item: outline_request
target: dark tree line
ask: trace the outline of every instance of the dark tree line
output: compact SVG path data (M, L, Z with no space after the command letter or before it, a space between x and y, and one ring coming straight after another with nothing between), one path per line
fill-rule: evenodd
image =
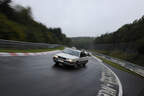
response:
M63 34L60 28L48 28L43 24L38 22L33 19L31 9L30 7L25 8L19 5L13 7L9 4L13 1L9 0L0 0L0 39L14 40L25 41L36 42L51 43L68 44L71 40L68 38L67 38L65 34Z
M104 34L99 37L98 36L95 40L95 44L114 44L127 43L131 43L135 44L136 47L138 52L141 54L144 54L144 49L143 51L144 47L144 15L141 19L137 20L136 20L132 23L131 24L127 24L123 26L116 31L112 33L108 33Z
M71 45L76 47L80 49L93 49L93 44L94 46L93 42L95 38L93 37L72 37L71 39L72 41Z

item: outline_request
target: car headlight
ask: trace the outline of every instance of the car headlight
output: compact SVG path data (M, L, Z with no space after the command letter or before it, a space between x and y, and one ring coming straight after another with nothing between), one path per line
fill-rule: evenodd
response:
M56 55L53 57L58 58L58 56Z
M71 59L67 59L68 62L73 62L73 60Z

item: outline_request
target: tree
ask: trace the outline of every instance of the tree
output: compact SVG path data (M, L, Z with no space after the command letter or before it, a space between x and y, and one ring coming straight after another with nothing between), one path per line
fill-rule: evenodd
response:
M65 36L67 35L63 34L61 28L48 28L43 24L38 22L33 19L32 14L31 8L29 7L26 8L19 5L14 6L16 7L11 7L11 5L9 3L12 1L10 0L0 0L0 34L0 39L16 40L23 41L39 42L46 43L54 43L65 44L71 41Z
M11 3L11 0L0 0L0 5L7 4Z

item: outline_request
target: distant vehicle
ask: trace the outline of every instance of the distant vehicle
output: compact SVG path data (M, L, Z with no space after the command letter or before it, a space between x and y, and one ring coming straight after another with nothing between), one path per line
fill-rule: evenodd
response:
M85 66L88 62L88 61L90 54L87 52L74 49L68 48L67 48L62 51L62 52L57 54L53 56L53 59L56 64L57 65L61 64L65 65L74 66L75 68L84 67L85 67Z

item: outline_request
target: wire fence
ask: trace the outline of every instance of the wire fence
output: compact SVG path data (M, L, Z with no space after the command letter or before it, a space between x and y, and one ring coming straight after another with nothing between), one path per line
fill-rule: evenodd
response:
M63 45L55 44L42 43L38 43L26 42L16 41L10 40L6 40L0 39L0 49L43 49L50 48L54 48L62 46Z
M97 53L95 52L94 54L101 57L111 61L120 65L121 66L122 66L138 74L144 77L144 67L140 66L137 65L127 61L116 58L108 56L103 54Z

